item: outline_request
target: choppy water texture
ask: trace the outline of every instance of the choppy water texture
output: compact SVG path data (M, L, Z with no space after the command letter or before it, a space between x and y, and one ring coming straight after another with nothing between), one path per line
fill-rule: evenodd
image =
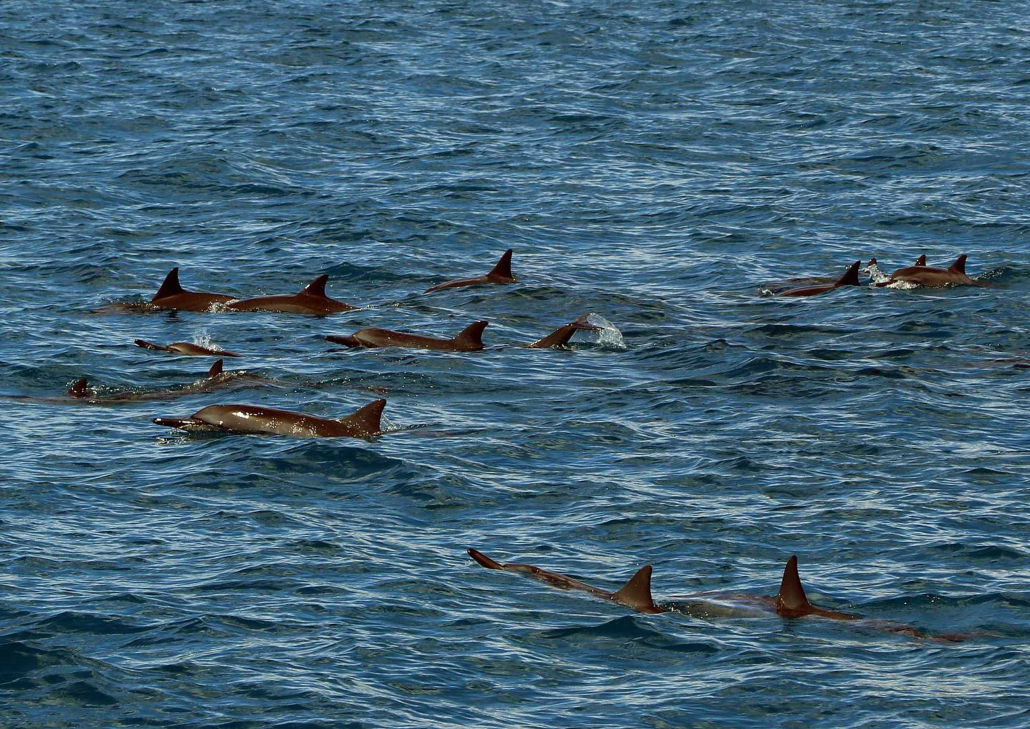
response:
M226 364L270 379L168 401L102 406L5 399L0 444L0 713L4 727L706 727L1026 727L1030 625L1027 398L1030 173L1030 7L1024 2L410 2L11 2L0 4L0 302L3 393L50 398L84 375L99 394L172 388L200 379L211 362L138 349L131 340L213 342L246 356ZM650 617L471 563L469 545L505 561L526 561L615 590L640 564L654 564L657 600L704 590L774 594L785 559L796 552L812 600L836 609L975 637L952 646L819 619ZM149 422L223 401L265 404L323 415L345 414L383 394L392 434L371 441L182 436ZM174 265L187 288L239 295L290 293L328 272L330 296L365 308L326 319L269 314L91 314L111 302L147 300ZM761 288L795 277L839 275L850 262L875 256L890 271L925 253L937 264L966 252L969 271L998 287L902 291L861 287L796 301L760 295ZM487 318L486 352L467 354L343 350L321 339L372 325L445 336ZM579 334L571 352L519 348L588 311L620 328L625 349ZM484 273L509 246L520 285L418 294L436 282Z

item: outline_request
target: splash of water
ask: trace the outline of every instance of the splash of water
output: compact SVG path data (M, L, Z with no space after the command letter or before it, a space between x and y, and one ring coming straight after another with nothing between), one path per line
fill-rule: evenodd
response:
M589 324L599 327L597 343L601 346L607 348L623 350L627 349L624 339L621 332L616 326L600 315L595 313L588 313L584 319Z

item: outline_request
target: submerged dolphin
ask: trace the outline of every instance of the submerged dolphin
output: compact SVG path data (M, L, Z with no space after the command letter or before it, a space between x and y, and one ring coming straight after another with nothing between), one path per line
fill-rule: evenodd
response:
M820 294L845 286L859 286L858 271L861 261L857 261L852 264L844 275L839 279L833 283L822 284L789 290L779 294L780 296L791 297L811 296Z
M247 405L215 405L203 408L187 418L154 418L153 423L195 432L258 433L288 435L298 437L356 437L365 438L381 434L381 416L386 403L386 399L379 399L363 407L347 417L339 419L330 419L267 407Z
M561 589L582 591L643 613L685 612L704 618L720 615L744 615L769 612L788 618L815 616L836 620L855 621L884 631L922 638L934 638L951 641L962 640L964 636L949 634L930 636L910 626L886 621L865 619L860 616L821 608L809 602L799 576L796 556L791 556L784 569L779 589L775 596L748 595L722 595L714 593L704 593L681 600L657 603L653 599L650 586L652 569L650 565L641 568L617 591L611 592L592 586L565 575L524 564L502 564L469 547L467 552L477 563L489 569L503 570L522 573ZM744 610L731 607L734 603L744 606Z
M170 352L176 354L191 356L241 357L241 355L227 351L218 349L214 349L200 345L184 342L179 342L166 345L158 345L141 339L137 339L133 342L138 346L145 349Z
M449 288L454 288L470 286L481 284L504 284L517 283L517 280L513 277L511 269L512 249L507 249L494 267L487 274L474 278L450 281L442 283L427 289L425 293L430 293Z
M179 268L175 267L167 275L160 288L150 301L149 306L158 308L191 311L208 311L216 304L223 304L230 301L235 297L222 294L185 291L180 285L178 275Z
M971 279L965 272L966 254L962 254L948 269L919 265L896 270L887 281L876 285L881 286L886 286L896 283L906 283L929 287L942 287L960 285L985 286L982 282Z
M330 298L326 295L325 287L329 277L324 273L296 294L290 295L272 295L232 301L225 306L226 311L256 311L324 315L354 310L358 308Z
M360 330L349 336L325 336L327 341L351 347L364 347L368 348L385 347L399 347L462 352L483 350L484 346L481 338L484 330L488 325L488 321L476 321L453 338L438 338L377 328L368 328Z

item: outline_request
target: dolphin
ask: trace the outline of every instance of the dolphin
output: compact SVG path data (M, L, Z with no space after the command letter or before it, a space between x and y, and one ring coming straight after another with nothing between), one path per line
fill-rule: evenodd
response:
M503 284L518 283L512 274L511 267L512 249L508 249L501 257L496 265L487 274L474 278L450 281L442 283L427 289L424 293L430 293L449 288L456 288L484 284Z
M601 327L588 323L586 320L589 314L580 317L567 324L560 327L550 334L530 344L526 345L527 348L564 348L576 331L600 331Z
M347 437L366 438L382 434L381 416L386 403L386 399L378 399L346 417L339 419L330 419L267 407L248 405L214 405L203 408L187 418L154 418L153 423L193 432L256 433L287 435L298 437Z
M174 343L167 345L159 345L140 339L136 339L133 343L142 348L152 350L164 351L176 354L191 356L241 357L241 355L223 350L211 348L191 343L181 342Z
M232 301L234 297L222 294L194 292L185 291L180 285L178 275L179 268L175 267L168 274L160 287L149 303L149 306L157 308L190 311L210 311L215 304L222 304Z
M962 285L985 286L982 282L971 279L965 272L967 254L961 254L949 268L940 268L923 265L918 265L896 270L886 282L876 284L880 286L886 286L896 283L905 283L919 285L927 287L943 287L955 285Z
M587 584L562 574L548 571L531 565L511 563L502 564L470 547L466 553L485 568L523 573L560 589L581 591L635 610L642 613L655 614L669 612L682 612L705 618L716 616L746 616L772 612L784 618L797 618L811 616L843 621L859 621L863 625L894 633L920 638L932 638L949 641L958 641L968 637L955 634L928 635L911 626L887 621L866 619L858 615L826 609L812 604L808 599L799 576L796 556L791 556L786 563L777 594L773 596L753 595L724 595L717 593L703 593L680 600L659 603L654 601L650 587L652 568L649 564L641 568L617 591L611 592ZM733 604L742 605L744 609L734 608Z
M232 301L225 306L226 311L256 311L321 315L325 315L353 310L358 308L330 298L326 295L325 287L329 277L324 273L309 284L296 294L290 295L273 295Z
M857 261L852 264L844 275L834 283L822 284L789 290L779 294L780 296L791 297L809 296L821 294L845 286L858 286L858 271L861 261Z
M481 338L484 330L488 326L488 321L476 321L453 338L438 338L377 328L368 328L360 330L349 336L325 336L327 341L351 347L399 347L462 352L483 350L484 346Z

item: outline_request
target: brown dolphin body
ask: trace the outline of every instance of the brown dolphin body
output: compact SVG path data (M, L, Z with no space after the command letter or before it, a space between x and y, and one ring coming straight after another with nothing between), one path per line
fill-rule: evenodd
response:
M504 284L517 283L517 280L513 277L511 269L512 249L508 249L502 256L494 267L486 274L479 277L445 282L427 289L425 293L430 293L449 288L456 288L484 284Z
M351 347L375 348L380 347L399 347L462 352L483 350L482 334L488 323L487 321L477 321L452 338L438 338L378 328L368 328L360 330L349 336L325 336L327 341Z
M245 405L215 405L203 408L187 418L155 418L153 423L195 432L215 432L277 434L299 437L348 437L365 438L381 434L381 416L386 403L386 399L379 399L363 407L351 415L340 419L330 419L268 407Z
M888 281L878 284L878 286L885 286L895 283L901 282L930 287L942 287L958 285L965 285L984 286L981 282L971 279L965 272L967 254L962 254L948 269L921 265L899 269L894 272Z
M358 308L330 298L326 295L325 287L329 277L324 273L295 295L273 295L233 301L225 306L226 310L235 311L257 311L281 313L292 313L318 315L325 315L353 310Z
M650 587L652 567L646 566L637 571L623 587L614 592L605 591L559 573L550 572L531 565L499 563L471 547L467 553L483 567L522 573L561 589L576 590L617 603L643 613L685 612L704 617L722 614L727 615L750 614L739 610L726 611L725 600L756 606L763 611L773 612L785 618L813 616L845 621L858 621L863 625L885 631L920 638L929 638L946 641L960 641L970 636L952 634L928 635L911 626L887 621L865 619L860 616L821 608L809 602L799 576L796 556L791 556L785 566L778 593L774 596L738 595L722 596L706 593L680 601L657 603L653 600Z
M223 304L234 299L234 297L222 294L185 291L180 285L178 275L178 267L174 267L167 275L160 288L150 301L149 306L158 308L191 311L208 311L216 304Z
M214 349L200 345L184 342L179 342L166 345L158 345L141 339L137 339L133 342L138 346L145 349L160 351L164 351L176 354L191 356L241 357L241 355L227 351L218 349Z
M227 372L223 370L223 360L219 359L211 367L204 378L188 385L174 388L142 392L129 391L106 395L90 395L87 378L78 379L67 392L67 396L87 404L98 405L118 404L134 402L163 401L171 400L186 395L213 391L232 382L243 380L253 380L261 382L273 382L241 371Z
M844 275L839 279L833 283L823 284L795 289L789 290L779 294L780 296L791 297L811 296L821 294L845 286L859 286L858 271L861 261L857 261L852 264Z

